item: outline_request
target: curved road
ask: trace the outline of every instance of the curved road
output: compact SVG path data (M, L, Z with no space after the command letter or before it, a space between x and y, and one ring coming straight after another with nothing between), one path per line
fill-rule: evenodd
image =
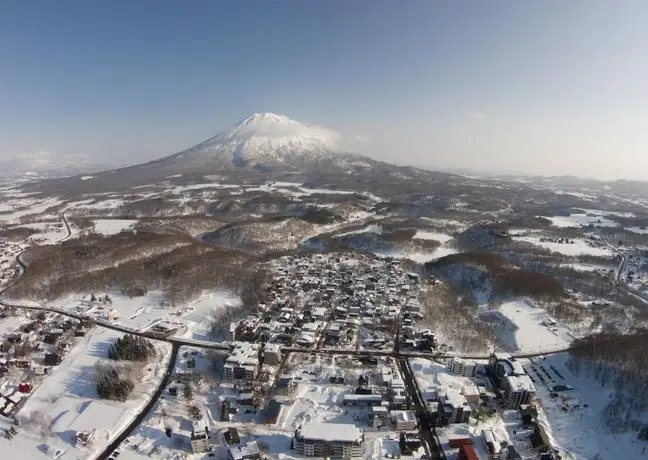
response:
M180 344L173 344L171 355L164 376L155 392L151 396L150 400L147 404L127 427L99 454L93 458L97 460L107 460L110 456L137 428L144 420L155 406L167 386L172 375L180 348Z

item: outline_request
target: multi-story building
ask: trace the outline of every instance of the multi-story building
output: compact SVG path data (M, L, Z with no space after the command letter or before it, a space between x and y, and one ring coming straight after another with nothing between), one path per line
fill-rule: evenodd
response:
M359 457L363 456L365 452L364 441L364 435L355 425L347 424L321 423L307 423L295 431L293 442L293 446L298 454L308 457L316 457L339 458Z
M466 377L475 377L478 365L474 361L463 359L458 357L454 357L449 365L449 369L452 374L458 375Z
M534 397L536 392L535 386L528 375L515 375L513 376L506 376L503 380L502 394L506 405L509 409L518 409L521 405L530 403Z
M193 454L208 452L209 450L209 438L207 432L204 430L193 430L190 439L191 449Z
M253 380L257 378L260 367L260 361L259 356L261 347L260 344L241 342L237 342L230 356L228 357L224 366L224 375L227 380Z
M269 343L265 345L263 357L264 355L264 364L275 365L280 363L281 359L281 348L280 344L274 343Z
M438 408L440 419L444 424L461 423L466 423L468 422L472 412L471 408L465 396L454 390L449 390L445 395L440 395Z

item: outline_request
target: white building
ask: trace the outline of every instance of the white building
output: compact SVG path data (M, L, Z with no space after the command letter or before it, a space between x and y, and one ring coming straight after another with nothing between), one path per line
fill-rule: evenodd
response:
M355 425L349 424L319 423L307 423L295 431L293 442L293 446L298 454L308 457L341 457L345 458L352 457L359 457L363 456L365 452L364 443L364 435Z
M231 354L226 361L224 368L225 378L229 380L253 380L258 376L260 365L259 355L261 346L260 344L241 342L236 342Z
M536 392L535 386L528 375L515 375L513 376L506 376L503 380L503 395L506 406L510 409L518 409L523 404L529 404L534 397Z
M475 377L478 365L474 361L463 359L458 357L454 357L451 361L449 365L449 369L452 374L458 375L466 377Z

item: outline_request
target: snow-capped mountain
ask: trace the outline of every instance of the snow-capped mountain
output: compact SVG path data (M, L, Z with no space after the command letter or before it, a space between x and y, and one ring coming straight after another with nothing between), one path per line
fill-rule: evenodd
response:
M445 180L448 175L407 167L392 165L349 152L340 135L326 128L304 124L284 116L271 113L256 113L223 132L184 151L143 164L94 174L91 180L83 180L82 176L70 179L46 181L32 188L50 193L78 194L102 192L133 187L138 185L174 182L203 182L213 176L232 182L265 182L269 180L284 180L304 183L316 187L353 187L366 190L407 183L410 189L414 180L424 187L441 177Z
M278 167L300 167L310 163L325 160L336 160L344 153L340 141L341 137L336 133L325 128L300 123L285 116L271 113L257 113L236 124L232 128L178 154L159 161L169 163L181 163L185 169L191 165L211 166L219 165L227 169L232 167L239 168L250 167L263 170Z

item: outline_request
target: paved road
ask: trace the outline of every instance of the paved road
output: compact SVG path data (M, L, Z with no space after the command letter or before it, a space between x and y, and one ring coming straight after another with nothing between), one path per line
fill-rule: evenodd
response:
M155 392L154 392L146 406L142 409L130 424L107 446L105 450L95 457L96 460L107 460L114 451L119 448L122 442L130 436L144 420L154 407L157 402L162 395L172 376L180 347L178 344L173 344L171 355L164 376Z
M422 394L412 371L409 360L402 358L396 360L404 382L404 383L415 409L416 414L419 422L419 434L428 458L433 459L442 459L442 451L436 437L435 427L423 399Z
M621 275L624 269L627 262L627 256L621 251L617 248L610 244L602 235L598 226L594 225L594 227L598 235L601 239L614 253L618 254L621 258L620 262L618 266L615 271L615 283L623 290L641 300L648 303L648 295L629 286L621 279Z

